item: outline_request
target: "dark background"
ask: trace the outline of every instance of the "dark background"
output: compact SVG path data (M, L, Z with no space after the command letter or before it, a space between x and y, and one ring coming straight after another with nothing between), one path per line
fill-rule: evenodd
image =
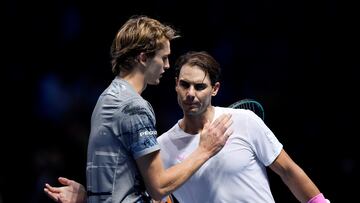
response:
M3 78L2 83L2 131L1 135L0 203L21 202L28 203L53 202L42 193L45 181L58 186L56 178L62 175L85 184L86 151L91 113L98 96L108 85L114 77L111 72L109 52L112 40L120 27L130 16L142 14L155 18L178 29L183 37L172 42L172 64L178 55L190 50L207 51L219 61L223 70L223 78L220 94L212 101L215 106L225 106L244 98L253 98L262 103L265 109L265 121L282 143L289 154L305 171L331 202L353 202L358 200L357 189L359 167L356 137L359 133L357 126L358 97L359 39L359 12L357 6L333 0L321 1L213 1L167 1L163 0L149 1L32 1L8 0L3 2L2 47ZM143 95L153 106L156 113L158 130L160 134L170 128L182 115L177 105L174 89L174 71L170 69L157 87L149 86ZM276 201L281 203L297 201L277 176L269 172L273 194Z

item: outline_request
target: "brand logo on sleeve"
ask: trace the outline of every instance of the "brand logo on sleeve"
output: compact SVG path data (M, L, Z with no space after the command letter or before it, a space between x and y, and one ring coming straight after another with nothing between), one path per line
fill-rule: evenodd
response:
M140 136L142 137L143 136L155 135L156 136L157 135L157 131L143 131L145 132L140 132Z

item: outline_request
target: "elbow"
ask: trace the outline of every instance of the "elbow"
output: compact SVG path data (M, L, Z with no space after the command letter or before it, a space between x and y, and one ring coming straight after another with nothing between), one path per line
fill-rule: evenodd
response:
M153 190L148 190L148 192L152 199L157 200L155 201L159 201L168 194L164 193L166 192L160 189L151 189Z

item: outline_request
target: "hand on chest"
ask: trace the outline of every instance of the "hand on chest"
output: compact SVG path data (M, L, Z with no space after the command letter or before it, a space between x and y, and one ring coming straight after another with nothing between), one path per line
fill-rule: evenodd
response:
M230 138L224 147L221 151L206 162L204 164L198 171L196 174L209 173L212 171L221 171L221 173L232 173L241 171L245 168L248 167L251 162L256 161L256 157L254 153L246 142L241 139L234 137L236 138ZM189 142L183 148L179 150L175 157L174 164L182 162L185 159L195 150L198 145L198 140L192 140Z

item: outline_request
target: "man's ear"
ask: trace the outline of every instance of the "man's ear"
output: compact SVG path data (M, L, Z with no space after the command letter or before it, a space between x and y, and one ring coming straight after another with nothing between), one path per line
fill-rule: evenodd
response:
M218 92L220 87L220 83L218 82L216 82L212 89L212 94L210 95L215 96L216 96Z
M175 90L177 88L178 80L177 76L176 78L175 76Z
M144 64L145 64L147 59L147 55L143 52L141 52L138 56L137 58L139 63Z

